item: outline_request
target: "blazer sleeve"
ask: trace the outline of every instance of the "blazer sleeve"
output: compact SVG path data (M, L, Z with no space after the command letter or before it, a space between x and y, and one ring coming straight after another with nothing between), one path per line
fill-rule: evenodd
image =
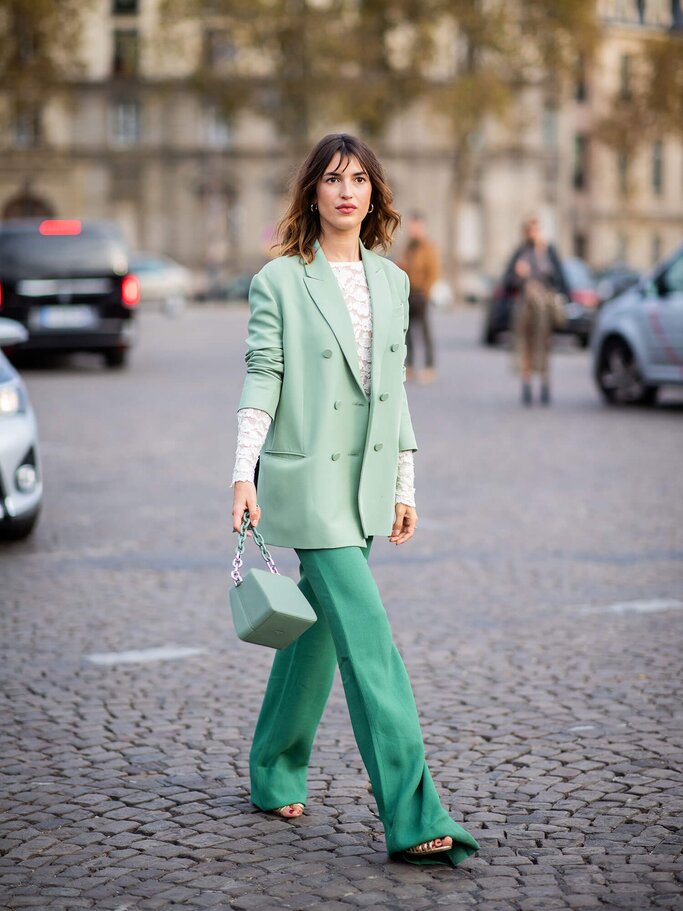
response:
M279 403L284 365L282 337L282 314L276 295L262 271L253 277L249 292L250 315L248 325L247 348L245 356L247 371L238 408L254 408L264 411L274 418Z
M403 370L402 402L399 435L399 451L412 450L417 450L417 445L412 425L405 387L406 370L404 365ZM409 319L409 305L408 301L410 284L408 275L404 272L404 325L403 323L404 345L408 327Z

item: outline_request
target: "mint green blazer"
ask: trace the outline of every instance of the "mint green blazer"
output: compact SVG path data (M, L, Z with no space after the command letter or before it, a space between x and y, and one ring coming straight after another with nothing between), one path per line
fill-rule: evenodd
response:
M394 517L398 451L417 448L405 393L405 336L408 325L408 276L393 263L361 245L361 253L370 293L373 320L371 392L367 397L362 385L351 319L333 272L317 240L314 259L308 266L297 256L281 256L266 264L252 280L249 295L250 312L246 356L247 372L238 407L263 409L273 418L261 452L257 489L262 516L258 526L267 544L296 548L327 548L365 545L368 535L390 535Z

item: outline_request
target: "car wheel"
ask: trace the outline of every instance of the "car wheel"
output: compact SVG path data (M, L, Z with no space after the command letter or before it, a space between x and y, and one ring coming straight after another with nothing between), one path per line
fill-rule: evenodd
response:
M34 529L39 516L39 509L29 515L18 518L10 519L0 522L0 540L11 540L15 541L24 539L30 535Z
M113 348L105 350L104 354L105 364L110 368L120 368L126 366L128 353L127 349Z
M601 356L597 379L599 387L606 401L611 404L655 404L659 387L646 384L630 346L622 339L613 339L606 344Z

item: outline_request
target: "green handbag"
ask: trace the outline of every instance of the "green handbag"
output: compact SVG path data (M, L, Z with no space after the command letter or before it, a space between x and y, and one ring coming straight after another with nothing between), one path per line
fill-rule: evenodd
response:
M235 584L230 590L229 597L234 624L238 637L244 641L279 649L286 648L318 619L313 609L294 581L289 577L279 573L260 533L250 523L249 511L245 509L238 539L231 577ZM269 570L250 569L243 579L240 573L247 531L249 527Z

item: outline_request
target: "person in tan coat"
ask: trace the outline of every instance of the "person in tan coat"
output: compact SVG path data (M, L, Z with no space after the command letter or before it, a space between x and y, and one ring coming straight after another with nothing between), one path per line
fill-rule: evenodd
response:
M422 333L425 352L425 366L418 376L422 382L431 382L435 378L434 357L434 348L429 315L429 298L432 287L440 275L440 266L438 253L435 246L427 237L425 221L420 212L412 212L408 224L409 240L400 265L408 275L410 283L409 308L409 326L406 340L407 348L406 367L408 379L414 378L415 374L414 361L415 335L418 331Z

